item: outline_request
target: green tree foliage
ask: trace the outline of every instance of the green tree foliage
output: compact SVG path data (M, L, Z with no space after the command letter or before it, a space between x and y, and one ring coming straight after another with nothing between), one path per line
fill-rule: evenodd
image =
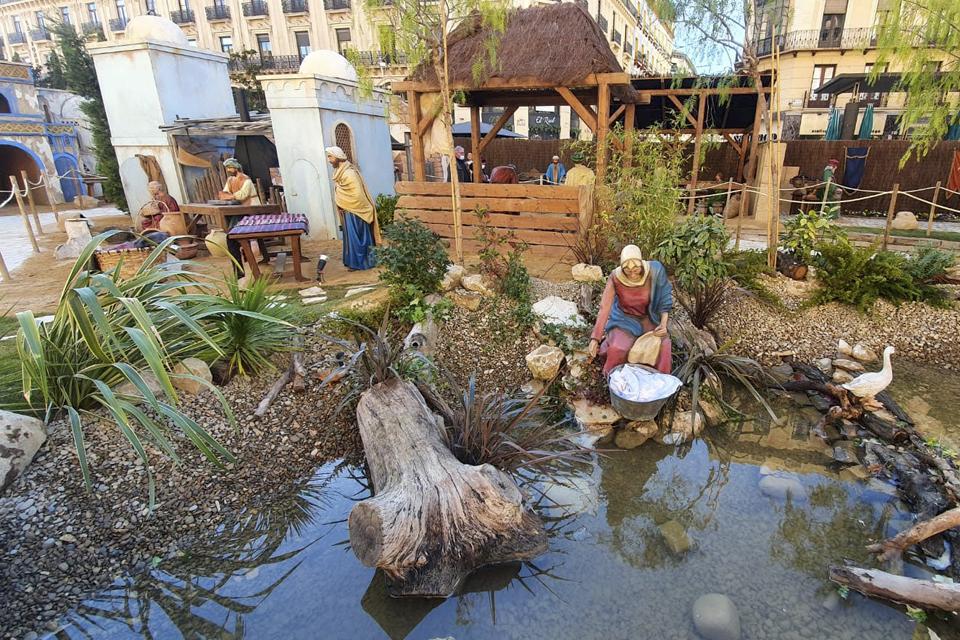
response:
M801 213L788 220L784 225L786 233L783 242L783 247L792 253L794 258L802 264L806 265L810 263L811 255L814 248L819 242L832 241L844 235L842 229L835 224L828 213L812 210L805 213Z
M240 51L234 51L230 53L230 62L241 70L231 73L232 82L247 91L248 108L253 111L267 112L265 95L261 85L257 78L263 71L258 52L254 50L248 49Z
M404 289L411 284L420 295L427 295L438 291L441 281L450 263L442 240L433 231L417 220L400 218L382 232L389 242L375 250L378 263L383 268L380 278L394 289Z
M93 61L86 49L84 41L72 25L58 23L53 25L50 30L54 35L59 52L65 86L69 90L85 98L80 108L89 121L93 137L94 150L97 163L96 172L107 179L103 183L104 197L125 211L128 207L119 173L119 163L111 141L110 129Z
M723 258L723 252L729 242L729 235L721 220L711 216L692 216L676 227L672 234L660 244L654 252L654 256L670 268L680 288L687 291L694 291L724 278L728 275L728 267Z
M66 90L67 84L61 59L57 52L53 50L45 66L45 73L37 73L39 67L35 68L36 86Z
M878 58L872 75L874 79L889 65L890 70L904 73L898 88L906 93L906 103L898 121L903 130L912 130L910 148L901 160L901 168L911 156L921 158L931 151L946 135L950 126L960 124L956 94L960 89L960 4L955 0L893 0L891 9L877 26Z

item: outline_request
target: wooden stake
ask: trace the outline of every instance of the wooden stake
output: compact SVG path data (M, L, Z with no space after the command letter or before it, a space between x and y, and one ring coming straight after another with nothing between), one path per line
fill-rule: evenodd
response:
M38 235L44 235L34 199L32 193L32 189L29 182L27 172L22 169L21 175L24 182L28 203L37 231Z
M687 213L688 215L692 214L696 198L696 191L698 183L700 164L700 154L702 142L704 117L705 117L705 96L699 93L697 98L698 102L693 155L690 186L689 190L691 196L688 202Z
M731 198L732 192L733 179L731 177L728 181L726 195L724 210L724 215L726 210L729 204Z
M414 171L414 180L422 182L426 180L425 171L425 155L423 143L423 132L419 130L420 108L420 94L415 91L407 91L408 105L408 114L411 131L411 142L413 147Z
M606 144L607 140L610 99L610 85L603 81L598 87L597 135L596 176L597 185L603 183L607 162L607 148Z
M934 194L930 208L926 236L930 237L932 233L937 203L942 183L941 181L937 181Z
M482 182L482 163L480 155L480 109L476 106L470 106L471 120L471 150L473 155L472 176L473 182L478 184Z
M34 253L39 253L40 251L34 232L25 208L24 206L23 199L20 193L18 184L15 176L10 176L10 180L18 206L22 218L29 238L33 248Z
M741 196L739 210L736 227L735 246L735 250L739 252L740 246L742 223L746 205L747 193L746 189L747 187L745 182L741 187Z
M73 172L73 179L75 183L77 194L80 197L79 204L81 210L85 210L85 200L83 197L85 194L83 190L82 183L79 176L78 170L74 168L70 170Z
M897 182L893 187L890 204L888 210L883 241L883 250L887 250L894 214L895 212L899 189L900 185Z
M50 205L55 216L55 221L59 224L59 208L58 204L55 200L52 190L50 188L49 179L45 172L42 176L43 185Z

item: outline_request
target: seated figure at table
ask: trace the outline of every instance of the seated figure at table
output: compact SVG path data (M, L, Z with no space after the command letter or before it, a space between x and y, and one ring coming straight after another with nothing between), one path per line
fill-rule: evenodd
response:
M239 161L234 158L229 158L222 163L228 176L225 186L219 194L220 198L226 200L236 200L242 205L262 205L255 186L251 178L245 174Z
M375 260L372 249L382 243L374 202L358 170L350 163L342 149L337 146L326 147L327 160L334 168L335 201L342 225L343 263L350 270L365 270L375 267Z
M619 266L609 276L601 301L595 326L592 332L589 347L590 357L605 356L603 371L607 376L615 367L626 362L629 353L638 337L650 332L661 339L660 350L654 367L662 373L671 373L671 343L667 330L670 311L673 303L672 288L663 265L655 260L644 261L640 249L634 245L627 245L622 249Z

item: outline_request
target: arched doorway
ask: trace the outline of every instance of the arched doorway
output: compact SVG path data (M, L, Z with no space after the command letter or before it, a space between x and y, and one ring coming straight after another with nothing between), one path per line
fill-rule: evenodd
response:
M10 189L10 176L15 176L21 189L23 188L21 175L21 171L26 171L29 180L34 183L40 180L42 173L42 162L36 154L24 145L8 140L0 140L0 190L6 191ZM47 200L45 190L41 188L33 191L34 200L41 204L47 204Z
M62 153L55 155L54 159L56 171L60 177L59 181L65 202L72 202L78 194L79 175L75 173L79 169L77 161L71 154Z

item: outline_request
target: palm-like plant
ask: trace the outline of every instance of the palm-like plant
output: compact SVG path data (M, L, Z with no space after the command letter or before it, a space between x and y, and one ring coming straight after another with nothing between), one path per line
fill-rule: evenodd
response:
M52 321L40 324L29 311L17 314L19 325L17 345L22 371L23 398L48 421L65 415L69 422L83 478L88 488L92 485L84 440L84 420L108 413L147 468L151 507L155 499L155 489L145 444L150 443L175 462L181 462L171 436L185 437L212 462L233 461L232 455L191 418L178 409L179 398L173 381L186 378L206 386L217 398L230 425L236 423L224 395L208 381L186 373L173 373L176 362L210 351L222 355L223 320L241 312L264 321L274 321L269 316L237 310L218 295L215 281L191 270L190 262L162 262L175 237L158 244L134 275L122 278L119 265L109 272L99 273L86 269L95 251L111 233L99 234L81 253L68 277ZM152 376L162 392L155 394L147 380Z

